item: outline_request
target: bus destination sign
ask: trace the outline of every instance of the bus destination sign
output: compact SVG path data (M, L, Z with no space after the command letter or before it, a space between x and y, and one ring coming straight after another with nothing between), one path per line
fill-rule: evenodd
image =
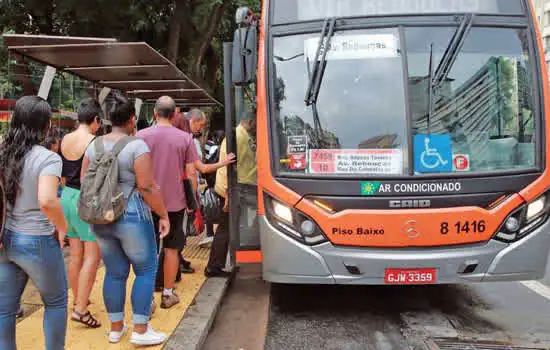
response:
M418 14L473 13L496 14L523 14L522 6L520 1L498 0L279 0L274 2L274 23L284 23L322 19L329 17L346 17Z

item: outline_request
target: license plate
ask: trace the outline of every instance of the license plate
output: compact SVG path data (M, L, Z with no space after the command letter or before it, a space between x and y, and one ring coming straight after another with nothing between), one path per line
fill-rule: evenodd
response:
M422 269L386 269L385 274L385 284L431 284L435 283L436 279L436 269L430 268L426 268Z

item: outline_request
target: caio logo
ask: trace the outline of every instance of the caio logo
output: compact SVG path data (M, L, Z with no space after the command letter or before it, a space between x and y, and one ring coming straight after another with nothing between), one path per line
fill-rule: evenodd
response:
M470 169L470 162L469 155L459 154L453 156L453 165L454 171L460 172L461 171L469 171Z

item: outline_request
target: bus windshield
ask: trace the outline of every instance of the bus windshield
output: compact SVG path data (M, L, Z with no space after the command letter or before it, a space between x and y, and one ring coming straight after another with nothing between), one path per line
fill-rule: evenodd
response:
M511 170L534 170L536 166L536 126L540 117L535 115L534 104L535 87L529 50L527 29L484 27L475 26L466 31L450 60L447 52L455 37L458 26L444 27L405 27L401 36L397 28L351 30L335 32L324 60L323 72L317 103L312 106L304 102L315 60L320 40L320 33L274 37L273 56L275 79L274 101L280 172L289 174L336 175L414 175L435 173L500 172ZM437 69L447 63L447 71L434 82Z

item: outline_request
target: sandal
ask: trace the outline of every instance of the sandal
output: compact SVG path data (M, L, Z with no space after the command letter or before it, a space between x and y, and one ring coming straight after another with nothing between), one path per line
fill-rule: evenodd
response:
M91 315L90 311L88 311L84 314L80 314L79 312L75 311L73 311L72 320L76 322L78 322L85 325L90 328L97 328L101 327L101 323Z

